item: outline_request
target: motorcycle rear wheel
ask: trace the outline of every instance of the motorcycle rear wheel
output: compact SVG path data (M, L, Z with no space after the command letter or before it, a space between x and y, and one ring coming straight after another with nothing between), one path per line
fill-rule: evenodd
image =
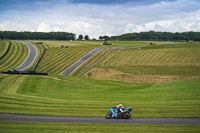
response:
M124 114L123 112L122 118L125 119L129 119L131 117L131 113L129 112L125 112Z

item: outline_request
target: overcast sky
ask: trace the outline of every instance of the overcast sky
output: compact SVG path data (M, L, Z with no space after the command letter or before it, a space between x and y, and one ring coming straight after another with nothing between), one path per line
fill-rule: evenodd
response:
M62 31L75 33L78 37L79 34L85 35L89 35L90 38L97 38L101 35L119 35L127 33L146 31L154 30L155 31L183 32L188 31L200 31L200 0L0 0L0 30L5 31L5 30L18 31L39 31L43 32L58 31Z

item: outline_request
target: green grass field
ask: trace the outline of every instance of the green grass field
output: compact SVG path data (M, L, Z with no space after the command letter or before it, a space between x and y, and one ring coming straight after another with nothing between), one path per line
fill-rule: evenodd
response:
M98 53L91 58L82 65L70 75L75 76L77 76L78 75L86 69L88 68L95 63L101 59L108 54L109 54L110 50L111 49L107 49L103 50Z
M61 76L56 74L58 74L81 57L94 48L99 47L103 47L99 41L44 41L43 45L34 44L37 41L30 41L36 46L39 52L38 58L44 48L48 48L36 71L39 72L48 72L50 76L16 75L12 75L0 74L0 113L30 115L55 116L95 117L104 117L111 107L121 103L125 106L129 106L134 108L132 114L132 118L200 118L200 83L199 72L200 54L199 43L190 43L192 44L182 43L170 44L163 42L157 42L155 46L151 46L140 49L133 49L119 50L112 53L104 60L95 67L81 77L69 76ZM126 131L133 132L200 132L200 125L142 125L120 124L99 124L55 123L40 123L18 122L0 122L0 132L63 132L67 131L72 132L122 132ZM25 59L28 54L28 50L26 46L20 43L12 42L11 48L9 52L0 62L0 70L6 71L21 64ZM72 75L76 75L97 61L110 51L108 49L97 54L76 71ZM115 46L127 46L146 45L150 42L126 42L118 41L116 42L108 42ZM70 48L60 48L61 44L68 46Z
M94 133L111 132L116 132L120 133L129 132L173 132L185 133L189 132L196 133L200 131L200 126L198 125L142 125L122 124L90 124L84 123L86 124L72 123L39 123L11 122L0 122L0 126L1 130L0 132L5 133L28 133L26 132L33 133L37 132L44 133L54 132L59 133L67 132L78 133L91 133L96 132Z
M51 74L58 74L64 70L75 62L91 50L100 47L111 47L108 45L102 45L100 44L104 41L42 41L45 48L46 46L47 50L38 67L36 70L38 72L43 72ZM121 41L117 42L112 42L111 40L112 45L110 46L115 47L116 47L140 45L145 45L149 43L147 42L132 42L134 41L126 42ZM75 75L79 74L82 71L89 66L92 62L97 61L95 60L90 60L90 64L89 62L77 70L74 74ZM39 44L35 44L39 41L28 41L30 42L34 44L36 45L34 46L40 46ZM98 58L102 56L107 52L104 51L95 58ZM59 47L62 45L65 47L65 46L69 46L69 48L63 48Z
M199 76L194 76L194 72L197 72L199 59L199 44L169 44L167 45L164 43L157 46L147 47L140 49L130 49L114 52L105 59L109 63L105 64L103 62L84 75L88 76L91 72L90 78L96 78L92 72L97 69L101 68L101 71L94 71L99 75L101 79L111 80L109 81L88 79L64 76L52 75L53 74L57 74L89 51L89 47L82 48L78 46L73 48L67 48L51 47L46 41L45 44L36 46L41 52L44 47L47 47L47 51L37 69L38 72L47 72L51 74L48 77L34 76L0 75L0 85L1 94L0 103L1 107L0 112L3 113L40 115L63 116L77 116L100 117L104 117L109 108L119 103L122 103L126 106L130 106L134 108L134 117L199 117L200 110L199 104L199 92L198 88L199 84ZM147 77L147 83L135 82L127 83L129 78L134 75L136 70L131 68L143 64L143 70L147 72L142 74ZM169 64L179 69L172 73L168 68L161 76L158 70L151 71L144 68L148 65L152 69L151 65L155 65L160 68L165 67L169 60L173 60ZM104 51L95 56L79 69L83 70L91 64L107 53ZM161 78L161 82L148 82L149 74L154 74L160 78ZM187 72L191 76L182 76L180 71L184 68L188 69L192 66L197 68ZM169 76L175 76L171 83L170 80L165 83L162 78L168 79L172 77ZM112 79L106 77L105 71L108 71L108 77L111 75ZM22 45L19 43L13 42L16 47ZM137 42L125 42L128 44L133 44ZM124 82L120 82L118 81L124 77ZM138 78L144 80L141 74ZM155 61L158 56L160 60ZM165 57L170 57L170 59L165 59ZM60 43L55 41L52 43ZM80 41L81 43L85 43L84 41ZM116 44L120 42L112 42ZM18 53L14 52L13 55ZM150 77L154 79L156 77Z
M52 74L58 74L71 65L80 58L88 52L93 49L99 47L111 47L109 46L101 45L102 41L43 41L43 44L35 44L39 41L28 41L35 45L38 51L38 53L37 57L35 61L29 68L29 70L33 70L33 68L35 64L39 58L45 47L47 50L36 70L38 72L42 72ZM28 50L26 46L18 42L16 42L12 41L12 45L10 50L7 56L3 59L0 62L1 65L0 68L1 71L5 71L9 70L18 66L25 60L28 53ZM112 43L112 47L121 46L145 45L149 43L147 42L133 42L129 41L131 42L110 42ZM77 74L85 69L89 64L83 64L86 65L81 67L75 74ZM1 50L5 49L6 47L4 43L6 42L2 40ZM69 48L60 48L61 44L65 46L69 46ZM102 52L99 57L103 55L106 52ZM89 63L96 61L94 60Z
M8 53L5 57L0 60L0 71L7 71L12 69L18 66L22 63L23 63L26 58L27 58L28 54L28 48L23 44L15 41L11 41L12 44L11 45L10 49Z
M178 44L151 46L153 47L145 47L141 49L130 49L120 50L116 51L111 54L104 60L98 65L90 71L83 76L88 77L99 79L117 80L126 81L125 78L129 81L131 81L131 79L135 80L134 77L141 75L141 76L148 75L160 75L160 77L169 76L200 76L200 43L178 43Z
M6 52L8 45L9 44L5 42L7 41L0 41L0 57Z
M42 72L50 74L58 74L64 70L75 62L95 47L97 44L96 42L82 41L43 41L43 46L47 49L45 54L42 59L36 70L38 72ZM29 41L34 44L36 45L34 46L42 46L40 45L35 43L39 41ZM60 45L69 46L69 48L61 48Z
M102 45L100 44L104 42L102 41L42 41L44 45L48 48L62 47L61 46L61 45L65 46L69 46L69 48L75 48L73 47L78 48L90 48L107 47L115 47L126 46L141 45L145 45L149 44L149 42L135 41L111 41L107 42L113 44L111 45ZM35 44L35 43L39 41L28 41ZM159 41L158 45L160 43Z
M38 72L44 72L50 74L58 74L64 70L75 62L91 50L93 50L88 48L89 49L73 48L68 49L66 48L51 48L46 50L45 54L42 59L36 70Z
M22 114L37 115L64 116L76 116L99 117L104 117L109 110L109 108L119 103L123 103L126 106L134 107L133 113L133 117L176 117L183 118L181 117L199 118L200 108L200 89L199 91L200 79L178 82L174 82L158 84L137 83L137 84L110 81L92 80L88 79L64 76L45 77L39 76L33 76L1 75L0 82L0 113Z

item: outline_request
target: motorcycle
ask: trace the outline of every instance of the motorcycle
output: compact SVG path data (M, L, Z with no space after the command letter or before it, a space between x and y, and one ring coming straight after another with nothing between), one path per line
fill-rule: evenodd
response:
M123 108L123 112L120 112L119 113L118 108L113 108L115 107L111 108L109 112L106 114L106 118L109 119L114 118L118 118L129 119L131 116L131 111L134 109L129 107L128 107L124 109Z

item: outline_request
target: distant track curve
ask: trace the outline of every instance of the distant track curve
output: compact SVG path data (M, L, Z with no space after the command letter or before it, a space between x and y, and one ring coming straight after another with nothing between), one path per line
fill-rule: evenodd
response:
M14 69L17 71L23 71L27 68L33 63L36 58L37 54L37 50L35 46L33 44L26 42L21 42L24 44L28 47L29 51L29 54L25 61L19 66Z

